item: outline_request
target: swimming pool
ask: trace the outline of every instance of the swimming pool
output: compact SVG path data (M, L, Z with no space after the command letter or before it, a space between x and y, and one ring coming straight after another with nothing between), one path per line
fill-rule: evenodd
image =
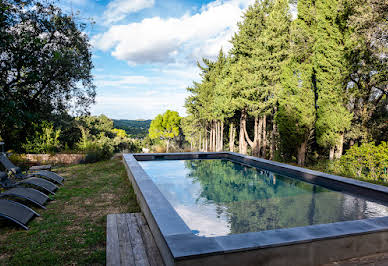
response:
M196 265L209 264L232 265L238 264L249 265L282 265L291 263L295 265L314 265L388 250L388 188L328 174L234 153L222 152L218 153L135 154L125 154L123 159L140 204L166 265Z
M202 236L221 236L226 235L295 227L381 217L388 215L388 207L373 201L336 191L317 185L270 171L245 165L225 159L211 159L207 160L170 160L142 161L140 164L175 210L189 227L194 234Z

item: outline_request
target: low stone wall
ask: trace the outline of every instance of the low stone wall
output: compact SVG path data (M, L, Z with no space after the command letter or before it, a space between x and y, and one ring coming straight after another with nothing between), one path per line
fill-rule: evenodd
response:
M53 155L47 154L23 154L25 155L20 155L24 158L23 159L31 163L38 164L78 164L84 160L86 156L86 154L57 154Z

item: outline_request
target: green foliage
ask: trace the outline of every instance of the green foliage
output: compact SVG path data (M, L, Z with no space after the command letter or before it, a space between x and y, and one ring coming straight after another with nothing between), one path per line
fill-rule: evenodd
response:
M79 129L81 133L80 139L76 146L78 150L87 154L85 161L87 163L94 162L111 158L114 152L138 152L141 150L141 146L140 142L129 138L124 130L113 128L113 121L103 115L96 117L85 116L76 119L79 123Z
M101 160L108 159L112 157L114 151L114 147L113 140L106 136L104 132L101 132L97 135L91 135L88 129L86 129L80 126L81 138L77 145L79 150L86 153L85 163L89 163L96 162Z
M148 132L151 122L151 120L127 120L122 119L118 120L113 120L114 126L116 128L125 130L128 135L133 138L144 139L147 135L148 137Z
M169 150L169 146L170 140L179 135L180 131L180 124L181 118L178 113L179 112L167 110L163 115L159 114L151 123L149 130L149 135L150 139L161 139L166 140L167 144L166 152L170 151Z
M121 129L117 129L115 128L111 131L115 134L116 134L117 137L122 138L126 138L127 136L126 131Z
M60 151L61 145L58 140L61 133L61 129L54 129L53 124L45 121L38 125L34 123L34 125L37 130L32 138L28 139L26 143L22 145L27 153L54 153Z
M99 116L82 116L78 117L75 119L78 124L79 125L89 130L91 135L96 136L102 133L110 137L113 137L114 135L112 131L113 129L113 120L110 119L103 114Z
M377 146L373 143L364 143L359 146L355 145L348 150L345 155L344 155L331 166L331 169L340 174L348 176L353 177L376 181L381 181L388 182L388 142L382 142Z
M9 148L20 150L22 142L29 136L35 134L35 128L32 122L46 120L51 121L56 117L71 110L80 113L85 113L94 101L95 95L95 88L91 71L93 67L91 56L91 48L87 36L84 32L85 24L80 22L75 16L63 13L59 7L53 5L53 1L28 0L24 1L10 0L2 0L0 4L0 52L1 56L0 73L0 133Z
M156 139L158 138L167 140L167 142L173 138L179 135L180 122L181 118L178 113L179 112L167 110L163 115L159 114L154 120L152 120L149 130L149 135L151 139Z

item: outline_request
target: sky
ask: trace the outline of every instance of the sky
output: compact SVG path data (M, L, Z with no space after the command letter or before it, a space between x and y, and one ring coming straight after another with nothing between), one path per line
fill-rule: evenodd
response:
M97 115L104 114L113 119L153 119L156 115L164 112L168 109L178 111L181 116L186 116L184 105L185 99L188 95L186 88L192 85L193 81L200 81L199 70L195 63L204 57L215 59L221 47L226 53L231 47L230 40L237 29L237 22L242 20L243 11L255 0L204 0L200 1L186 0L61 0L60 5L65 12L79 12L79 19L92 19L95 23L86 28L92 47L94 68L93 73L97 93L96 104L91 107L91 115Z

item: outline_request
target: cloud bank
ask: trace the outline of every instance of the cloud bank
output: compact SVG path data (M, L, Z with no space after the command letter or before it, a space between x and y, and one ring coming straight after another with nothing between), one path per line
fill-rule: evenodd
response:
M138 23L131 23L123 25L112 25L107 32L96 35L92 40L95 48L104 51L111 51L111 55L120 60L126 60L130 65L157 63L171 63L184 60L193 61L197 60L204 56L208 57L212 57L216 55L221 47L226 51L230 49L231 45L229 42L232 36L237 30L237 22L241 20L243 10L253 1L249 0L231 0L229 1L214 1L207 5L202 7L200 12L192 15L188 14L179 18L169 18L165 19L158 17L146 18ZM123 12L114 16L117 20L125 14L124 10L129 10L129 7L125 8L115 9ZM128 2L123 0L110 3L109 6L119 2ZM134 1L137 2L149 2L145 0Z

